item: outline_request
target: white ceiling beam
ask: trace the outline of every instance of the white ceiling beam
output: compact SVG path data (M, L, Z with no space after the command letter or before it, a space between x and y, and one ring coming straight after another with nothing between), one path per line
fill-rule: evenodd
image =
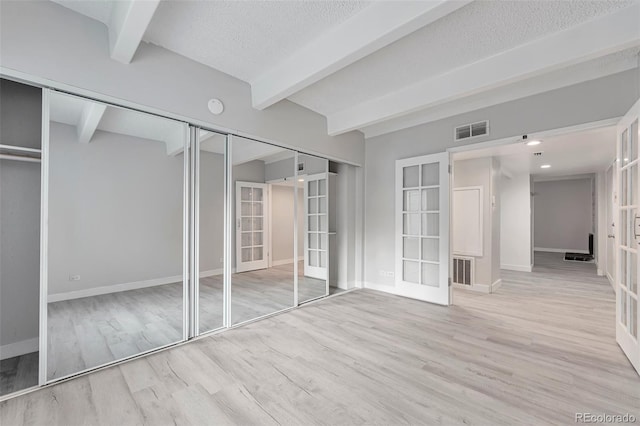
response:
M327 121L329 135L336 135L362 128L423 109L479 93L593 59L640 44L640 27L637 20L640 15L640 3L636 3L625 9L528 43L432 78L328 116Z
M129 0L127 1L114 1L108 27L109 31L110 54L112 59L127 64L131 62L149 24L159 4L160 0Z
M80 120L76 128L77 132L78 140L81 143L89 143L93 137L106 110L107 106L104 104L100 104L92 102L89 102L84 105L80 119Z
M507 85L491 90L423 109L406 115L374 124L360 129L364 134L366 138L370 138L431 122L535 95L637 68L638 62L635 57L629 57L600 66L593 66L588 63L584 63L561 69L550 73Z
M433 1L398 2L376 2L328 32L317 38L301 49L281 62L274 68L268 71L251 82L253 107L259 109L264 109L374 52L468 4L472 0L439 0Z

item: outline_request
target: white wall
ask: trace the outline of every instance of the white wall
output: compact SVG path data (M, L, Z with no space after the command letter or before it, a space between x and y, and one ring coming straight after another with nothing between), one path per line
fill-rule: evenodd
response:
M0 62L3 67L108 96L200 121L214 127L221 127L283 144L333 159L362 164L364 160L364 148L363 135L358 131L334 137L327 136L326 118L291 102L284 100L263 111L252 108L249 84L154 45L142 43L131 64L122 64L109 58L107 27L50 1L3 1L0 16ZM208 111L207 100L216 97L225 103L225 113L215 117Z
M183 155L167 156L165 143L107 132L97 131L90 144L79 144L75 127L52 122L50 128L49 233L49 295L72 292L98 287L174 277L176 282L182 279L183 243ZM70 281L70 275L80 275L80 281Z
M531 254L531 197L530 176L528 172L511 176L502 176L500 189L501 193L500 249L500 269L531 272L533 261Z
M199 215L200 225L199 239L200 243L200 257L199 268L204 274L221 273L223 267L224 243L224 155L200 151L200 192L199 197L200 211Z
M499 167L494 157L482 158L458 161L454 161L453 178L454 176L453 188L480 186L483 190L482 206L483 210L483 247L483 256L469 256L475 258L475 279L474 284L488 288L495 282L500 279L500 235L499 200L500 196L498 187ZM454 211L452 215L464 214L464 212ZM491 202L495 196L495 207ZM452 233L457 232L453 228Z
M529 97L372 138L366 140L365 182L366 194L364 208L365 221L364 238L364 280L380 286L394 287L394 278L379 275L380 270L393 271L395 267L394 245L395 237L395 160L439 152L461 144L453 142L453 130L456 125L490 119L491 134L477 138L468 143L476 143L509 137L517 138L527 134L622 116L638 98L638 74L636 70L625 72Z
M535 219L534 242L535 249L541 251L582 252L589 252L588 235L593 231L592 188L592 178L584 178L536 182L534 183L535 209Z
M38 350L39 304L40 194L40 164L5 160L0 161L0 358L6 358ZM36 148L40 148L41 116L41 90L2 80L0 84L0 143Z
M272 203L271 208L272 233L271 252L272 260L275 265L293 262L294 254L294 186L272 185L271 188L272 191L271 198ZM304 254L304 195L301 187L298 191L298 254L300 260Z

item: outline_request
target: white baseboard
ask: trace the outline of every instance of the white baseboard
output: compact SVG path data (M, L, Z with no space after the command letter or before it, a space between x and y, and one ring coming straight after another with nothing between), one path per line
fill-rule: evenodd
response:
M501 287L502 283L502 279L498 279L491 285L490 292L493 293L499 289Z
M531 272L532 270L532 265L522 265L504 264L500 264L500 269L523 272Z
M459 289L463 290L476 292L481 293L486 293L486 294L490 293L490 286L485 284L480 284L466 285L454 283L453 284L454 289Z
M170 284L176 283L182 281L182 276L167 277L127 283L104 286L94 287L69 292L50 294L48 297L48 303L56 302L75 299L94 296L133 290ZM223 269L214 269L200 272L201 278L219 275L223 275Z
M272 266L278 266L290 264L294 263L294 259L292 257L291 259L275 260L272 261Z
M20 341L13 343L0 346L0 360L2 360L38 351L39 349L39 340L38 337Z
M589 254L589 250L579 249L562 249L552 248L534 247L534 251L546 252L557 253L568 253L566 252L574 253Z

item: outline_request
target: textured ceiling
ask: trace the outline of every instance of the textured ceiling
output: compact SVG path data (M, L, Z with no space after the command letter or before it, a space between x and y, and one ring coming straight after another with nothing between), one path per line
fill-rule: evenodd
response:
M322 114L327 115L397 90L425 79L517 46L528 41L533 40L630 5L632 1L587 1L583 0L537 1L476 1L343 69L289 98L293 101Z
M144 37L145 40L222 71L247 82L269 69L319 35L357 13L370 3L361 1L165 1L160 4Z
M454 160L458 160L487 157L491 156L498 157L501 162L502 168L511 173L519 173L528 172L537 177L566 176L592 173L606 170L615 158L616 127L611 127L584 131L543 139L542 144L535 146L528 146L521 142L516 143L460 153L454 155ZM552 167L548 169L540 169L541 164L548 164ZM541 156L537 157L532 154L536 152L542 152Z

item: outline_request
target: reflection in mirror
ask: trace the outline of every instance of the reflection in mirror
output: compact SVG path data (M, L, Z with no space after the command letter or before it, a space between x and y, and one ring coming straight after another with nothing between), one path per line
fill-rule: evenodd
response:
M328 160L317 157L303 154L298 154L297 178L296 182L302 195L302 207L298 212L303 215L303 227L299 228L303 238L303 254L300 258L298 273L298 302L302 303L328 295L329 289L328 275L329 267L329 187Z
M224 305L223 276L224 236L224 218L225 152L226 135L199 129L199 157L198 161L199 173L199 307L199 331L202 333L224 327Z
M186 126L179 122L52 92L50 103L48 267L48 337L47 376L50 381L180 341L184 339L184 236L183 228L184 146L188 135Z
M0 83L0 152L0 396L23 390L38 385L39 361L40 220L41 186L41 138L42 94L41 89L2 79Z
M233 272L231 284L231 323L235 324L279 311L294 306L294 223L294 189L292 185L275 185L271 183L283 183L294 175L294 152L270 145L234 136L231 149L232 157L232 217L235 218L232 235L232 264Z

